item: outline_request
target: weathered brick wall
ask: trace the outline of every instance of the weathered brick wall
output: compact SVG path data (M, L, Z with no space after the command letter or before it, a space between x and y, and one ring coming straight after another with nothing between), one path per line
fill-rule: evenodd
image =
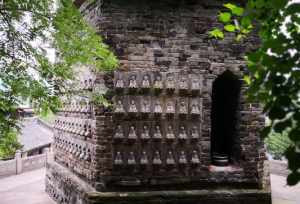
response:
M80 8L85 17L97 30L107 44L111 46L120 61L120 68L113 74L98 74L88 72L79 77L85 90L83 95L103 91L103 85L108 89L107 96L116 105L119 99L127 104L125 114L116 113L115 110L86 103L73 105L68 98L64 108L59 114L55 139L55 161L61 165L53 164L48 167L47 191L60 203L84 202L85 191L128 191L163 190L213 189L222 187L229 190L234 188L251 189L263 189L263 199L259 201L259 193L251 192L252 199L265 204L270 198L268 192L268 172L264 164L265 152L262 142L258 134L265 122L260 105L256 103L249 104L246 100L247 85L243 84L243 75L247 70L244 59L245 52L256 48L258 44L257 38L253 36L242 42L236 42L233 35L228 35L221 41L209 38L208 32L214 27L221 26L217 22L217 15L222 6L222 1L212 0L185 0L179 1L167 0L161 1L151 0L99 0L84 2ZM211 118L213 82L227 70L234 74L242 84L237 117L237 135L234 139L233 149L235 156L229 167L222 168L212 165L211 154ZM171 98L177 105L182 97L188 104L195 99L202 109L196 118L189 112L182 118L177 109L170 119L165 112L158 116L154 113L144 114L141 105L145 100L154 105L156 100L167 101ZM143 75L149 74L152 87L157 73L164 75L176 73L176 90L170 95L164 86L158 94L151 88L145 90L138 88L132 93L127 87L132 74L137 74L139 86ZM199 137L195 140L189 139L183 143L177 139L171 143L167 141L165 129L171 121L176 131L183 123L189 128L195 123L199 129ZM146 146L141 139L141 132L144 123L154 128L156 123L162 127L163 136L158 142L151 139ZM191 83L191 76L196 76L201 86L196 94L189 91L182 93L178 88L178 83L184 74ZM175 164L170 169L166 163L167 150L171 147L174 152ZM157 170L152 164L155 152L158 148L161 155L162 164ZM151 161L147 168L141 168L142 151L146 151ZM131 123L137 126L137 137L134 142L128 139ZM118 124L122 124L127 139L115 139ZM242 203L243 195L237 194L228 197L228 202ZM187 162L182 169L179 163L179 153L183 150L186 154ZM92 194L90 203L102 203L103 194ZM132 98L138 106L138 111L134 114L128 110ZM195 165L191 161L192 150L196 150L200 162ZM115 84L119 78L124 79L125 87L118 91ZM215 195L207 195L212 203L222 202ZM79 95L76 89L72 101L80 101ZM116 161L118 152L122 154L122 165ZM131 151L134 156L133 165L129 165ZM113 202L119 202L118 198L108 197ZM68 192L74 188L76 193ZM84 86L91 82L92 86ZM153 203L157 202L155 197ZM76 175L82 179L77 179Z
M203 102L201 128L201 136L199 140L201 164L195 178L202 182L241 182L257 184L262 180L264 153L263 145L258 136L258 131L264 124L264 119L261 114L261 109L258 104L250 104L246 102L246 91L247 87L243 84L240 101L238 127L238 137L235 142L235 149L237 156L237 164L241 169L223 173L215 172L213 168L208 168L211 164L211 104L212 84L216 78L228 69L242 80L244 74L247 70L243 57L246 51L253 49L258 45L257 38L252 37L241 43L234 40L234 36L228 35L222 42L209 38L208 33L213 27L220 26L217 22L217 14L222 5L222 1L181 1L177 2L171 1L128 1L124 2L115 0L110 1L98 1L92 4L86 3L81 6L82 11L90 23L94 25L104 39L113 49L120 60L119 72L123 73L142 72L174 72L199 74L203 78L201 98ZM106 170L104 174L107 180L108 175L115 175L112 168ZM112 136L101 132L98 133L107 139ZM99 169L99 180L103 172ZM108 144L117 149L117 145ZM177 174L182 178L185 174ZM167 171L163 176L169 175Z

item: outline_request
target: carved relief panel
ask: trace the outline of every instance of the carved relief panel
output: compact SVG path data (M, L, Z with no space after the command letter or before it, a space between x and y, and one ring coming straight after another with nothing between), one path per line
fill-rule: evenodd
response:
M114 124L115 124L113 136L113 175L137 175L146 173L153 176L158 175L179 174L184 174L188 171L192 171L200 167L201 161L200 157L201 153L201 146L200 142L201 136L202 106L201 87L202 89L202 77L200 74L171 72L166 73L148 72L115 72L115 91L116 95L113 99L114 105Z

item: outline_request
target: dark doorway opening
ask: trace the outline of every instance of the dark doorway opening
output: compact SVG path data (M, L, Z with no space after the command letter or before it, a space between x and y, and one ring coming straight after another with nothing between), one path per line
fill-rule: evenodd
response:
M239 104L240 93L241 89L241 81L232 72L227 70L216 79L213 84L212 93L211 127L211 149L212 161L214 165L225 166L234 161L235 154L234 153L234 148L237 135L236 129L237 123L237 112Z

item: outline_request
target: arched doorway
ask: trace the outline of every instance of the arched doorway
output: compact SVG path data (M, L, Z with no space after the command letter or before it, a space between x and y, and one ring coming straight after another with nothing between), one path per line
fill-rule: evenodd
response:
M237 119L237 112L239 104L240 93L241 87L241 82L236 75L235 75L230 71L226 70L224 73L217 77L213 84L212 93L211 125L211 153L212 161L214 165L223 166L227 165L234 160L234 154L233 150L237 135L236 129Z

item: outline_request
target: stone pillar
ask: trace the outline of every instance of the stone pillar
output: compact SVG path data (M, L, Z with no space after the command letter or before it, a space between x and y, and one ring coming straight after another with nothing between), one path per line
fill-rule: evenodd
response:
M16 166L16 174L18 174L22 173L22 162L21 151L19 150L17 150L15 154Z
M50 148L45 148L44 153L45 151L46 157L45 162L46 164L52 161L53 157L52 156L52 152L51 154Z

